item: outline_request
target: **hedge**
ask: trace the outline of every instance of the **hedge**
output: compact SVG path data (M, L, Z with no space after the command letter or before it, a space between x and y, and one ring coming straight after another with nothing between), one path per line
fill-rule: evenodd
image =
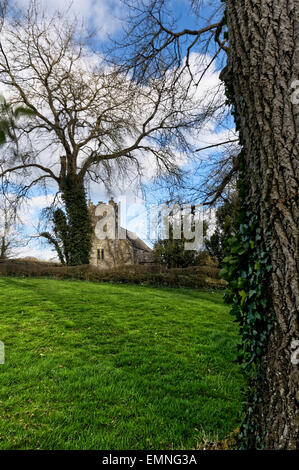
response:
M176 268L168 269L159 265L139 265L121 266L117 268L101 270L96 267L90 265L70 266L63 266L57 263L38 262L22 260L6 260L0 263L0 275L5 276L48 277L58 279L76 279L97 282L112 282L176 287L182 287L201 288L205 287L217 289L224 289L227 282L219 278L219 270L214 266L197 266L185 268Z

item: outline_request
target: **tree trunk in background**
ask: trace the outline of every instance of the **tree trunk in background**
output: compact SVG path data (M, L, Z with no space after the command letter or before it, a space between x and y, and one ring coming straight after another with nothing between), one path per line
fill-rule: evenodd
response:
M274 325L268 341L266 360L266 378L262 385L263 399L259 409L257 433L264 438L265 449L295 449L298 437L298 407L299 395L298 365L299 361L298 306L299 289L298 282L298 216L297 196L298 192L298 129L299 122L298 100L291 88L299 78L299 26L297 20L299 16L297 0L226 0L229 38L229 50L227 67L223 74L224 81L231 88L236 114L236 121L240 128L241 143L244 150L245 176L249 185L251 209L258 215L265 239L268 223L271 229L270 254L273 270L269 290L270 300L275 319Z
M86 196L83 182L75 175L68 175L61 178L60 187L67 217L67 240L64 240L64 245L67 244L69 254L66 258L67 264L76 265L89 264L89 258L91 247L92 228L91 224L91 220L86 200Z

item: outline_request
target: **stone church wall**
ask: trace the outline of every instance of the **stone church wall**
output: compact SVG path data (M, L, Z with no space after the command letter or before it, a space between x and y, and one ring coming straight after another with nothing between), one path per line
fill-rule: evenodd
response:
M118 205L111 199L108 204L110 205L99 202L97 206L94 206L89 200L89 208L91 215L94 232L92 242L92 247L90 257L90 264L98 267L104 269L127 265L151 263L152 261L152 256L151 251L148 247L148 251L141 249L128 237L123 239L117 238L118 230ZM113 227L113 231L117 236L113 239L109 238L109 233L107 233L107 237L103 239L97 237L95 232L96 224L109 212L110 208L109 206L113 206L115 213L115 227ZM123 234L128 232L125 229L121 229ZM97 213L102 215L97 216Z

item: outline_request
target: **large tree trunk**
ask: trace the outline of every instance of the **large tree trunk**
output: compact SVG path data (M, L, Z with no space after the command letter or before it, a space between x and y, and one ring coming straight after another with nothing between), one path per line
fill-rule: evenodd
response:
M297 0L227 0L227 17L229 36L229 49L227 69L223 76L226 83L231 89L244 152L245 177L249 183L249 199L252 209L257 215L265 237L267 226L271 228L270 245L270 256L273 269L269 289L270 303L275 322L267 342L266 365L266 376L262 386L262 402L259 407L256 435L263 436L265 449L295 449L298 437L298 384L299 340L297 315L299 291L298 284L298 226L298 208L296 199L298 195L298 130L298 104L290 86L299 78L299 61L298 50L299 26L296 20L299 14Z

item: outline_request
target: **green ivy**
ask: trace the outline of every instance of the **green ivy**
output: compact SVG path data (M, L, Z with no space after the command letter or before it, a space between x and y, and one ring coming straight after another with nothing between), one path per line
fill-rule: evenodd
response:
M270 230L265 234L262 229L258 215L250 207L250 203L245 195L248 194L242 169L238 185L241 204L238 220L238 229L235 235L227 240L229 255L224 258L220 275L228 281L228 288L225 294L225 301L232 304L231 312L236 318L240 326L241 340L239 347L239 359L248 378L249 392L246 403L244 403L245 419L241 427L239 443L239 448L262 448L262 436L256 436L256 421L258 414L258 406L261 399L260 386L265 374L264 365L264 359L266 352L268 336L273 323L273 319L269 312L267 291L269 283L269 278L272 268L270 262L268 240L270 236Z
M231 312L235 317L240 326L241 340L239 347L239 360L248 379L248 387L244 411L245 418L241 426L237 447L241 449L262 449L264 437L258 434L259 406L262 399L262 384L265 377L265 360L269 333L273 325L274 319L270 312L268 289L272 268L269 253L269 242L271 235L270 225L263 229L261 222L263 216L252 203L249 196L249 189L245 172L245 163L243 150L239 155L240 165L238 188L239 202L239 211L235 235L227 240L227 249L228 255L224 258L220 275L228 281L228 288L225 294L225 301L232 305ZM226 68L222 76L225 86L227 101L234 117L236 129L240 134L240 146L242 142L241 115L236 111L233 81ZM227 16L225 12L225 25ZM226 35L229 39L229 31Z
M63 240L65 249L67 246L68 255L66 260L68 265L74 265L89 264L89 257L91 249L92 237L92 228L90 214L87 205L85 191L83 183L79 183L75 178L67 177L61 182L60 187L62 195L62 199L65 205L66 217L64 222L60 217L58 227L56 219L56 230L60 230L60 234L64 225L64 232L68 235Z

